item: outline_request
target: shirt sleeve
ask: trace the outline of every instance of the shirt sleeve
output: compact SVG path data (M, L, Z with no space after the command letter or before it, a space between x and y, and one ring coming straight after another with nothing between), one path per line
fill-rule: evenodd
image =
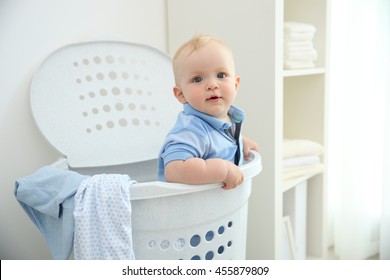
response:
M164 167L168 163L175 160L185 160L189 158L206 158L207 154L208 146L207 141L200 135L192 131L181 131L181 132L173 134L168 135L164 149L161 155L161 159L162 159L164 163Z

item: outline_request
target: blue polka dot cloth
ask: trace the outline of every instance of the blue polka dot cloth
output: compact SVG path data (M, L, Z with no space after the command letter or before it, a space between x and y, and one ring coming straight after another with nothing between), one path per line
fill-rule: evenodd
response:
M74 236L74 258L78 260L107 260L134 259L132 237L130 188L134 182L128 175L114 174L99 174L86 179L82 181L75 196L74 221L75 221Z

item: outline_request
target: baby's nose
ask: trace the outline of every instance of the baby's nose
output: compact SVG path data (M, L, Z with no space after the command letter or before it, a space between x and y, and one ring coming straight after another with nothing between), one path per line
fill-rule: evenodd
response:
M207 85L207 89L210 90L214 90L218 88L218 84L213 80L211 80Z

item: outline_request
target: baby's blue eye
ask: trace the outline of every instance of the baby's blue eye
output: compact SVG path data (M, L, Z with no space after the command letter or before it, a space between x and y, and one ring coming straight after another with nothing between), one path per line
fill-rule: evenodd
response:
M198 83L200 83L203 79L200 77L195 77L193 80L193 82Z
M217 76L219 79L222 79L226 77L226 74L224 73L218 73Z

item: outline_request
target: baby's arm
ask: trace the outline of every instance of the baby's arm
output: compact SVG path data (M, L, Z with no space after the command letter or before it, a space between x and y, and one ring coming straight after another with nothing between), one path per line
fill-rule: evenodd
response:
M223 189L231 189L241 184L244 178L242 172L238 166L229 161L217 158L215 158L204 160L200 158L190 158L186 160L177 160L169 162L165 167L165 177L168 182L191 184L203 184L221 182L225 183Z

